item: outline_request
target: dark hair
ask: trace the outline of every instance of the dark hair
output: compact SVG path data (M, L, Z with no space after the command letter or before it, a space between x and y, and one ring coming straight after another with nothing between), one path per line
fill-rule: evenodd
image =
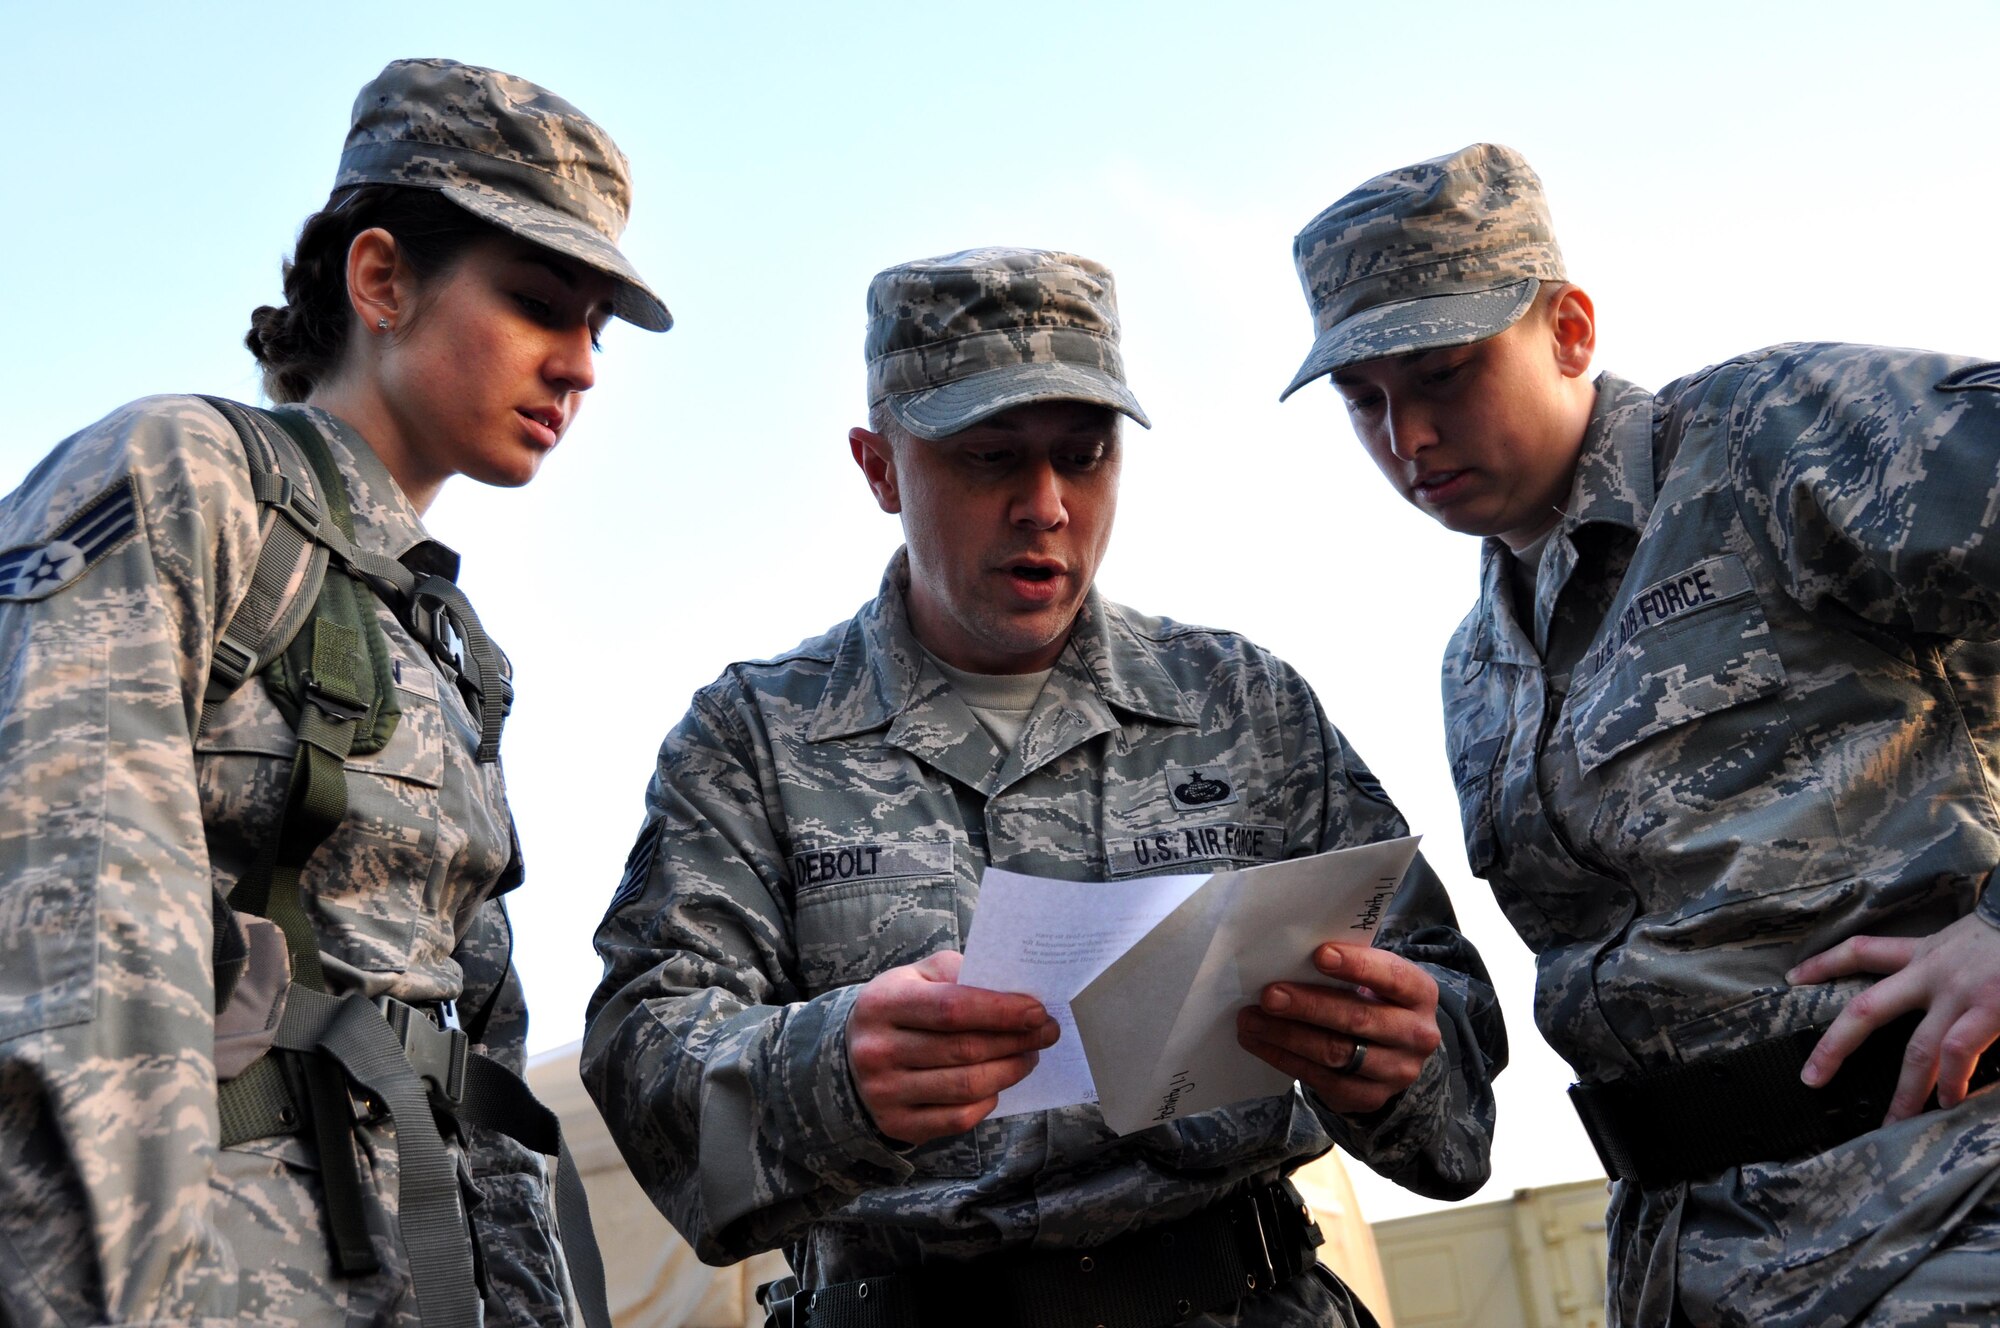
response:
M353 319L346 283L346 258L353 239L367 229L381 227L395 238L400 254L421 281L447 270L476 241L501 233L434 190L394 185L367 184L336 190L322 209L308 218L301 228L292 258L283 264L284 307L262 306L253 311L245 343L263 369L265 393L276 403L303 401L338 365Z

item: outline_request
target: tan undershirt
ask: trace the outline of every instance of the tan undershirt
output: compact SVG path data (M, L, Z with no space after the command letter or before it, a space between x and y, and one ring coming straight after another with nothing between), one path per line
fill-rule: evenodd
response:
M993 675L966 672L955 668L931 655L931 660L962 700L1006 752L1012 750L1052 669L1023 674Z

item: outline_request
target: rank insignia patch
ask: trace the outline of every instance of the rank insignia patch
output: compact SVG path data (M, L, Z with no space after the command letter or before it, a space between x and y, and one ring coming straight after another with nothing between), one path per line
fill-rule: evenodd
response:
M1170 801L1175 808L1182 811L1193 811L1232 804L1239 800L1235 787L1228 779L1226 770L1219 765L1200 768L1168 767L1164 772Z
M105 491L68 520L50 540L0 551L0 601L28 601L46 598L71 585L137 531L137 506L132 482L124 479Z

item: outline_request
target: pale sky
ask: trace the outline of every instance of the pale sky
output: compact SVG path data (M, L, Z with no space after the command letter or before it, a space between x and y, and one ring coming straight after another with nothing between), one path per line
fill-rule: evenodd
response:
M1477 546L1403 506L1360 453L1330 388L1275 400L1311 344L1289 241L1311 215L1370 174L1486 139L1521 148L1545 179L1571 275L1596 297L1602 366L1649 386L1777 340L1846 339L1999 356L1993 72L2000 3L1576 5L1118 4L346 4L308 19L271 4L36 5L0 0L12 142L0 231L0 383L15 419L0 436L0 488L10 488L51 444L134 396L191 390L254 397L258 380L240 340L304 217L325 199L354 92L390 58L437 55L497 66L549 86L604 124L633 161L638 201L624 247L679 320L664 337L614 325L581 421L528 490L448 486L428 525L465 556L464 586L515 663L520 694L504 752L530 876L512 902L537 1051L575 1040L599 969L588 941L632 840L657 745L691 695L732 660L771 655L847 616L873 592L898 536L848 460L845 430L863 419L863 291L875 270L906 259L989 243L1073 249L1118 274L1130 378L1156 428L1129 431L1119 527L1099 584L1138 609L1240 630L1298 666L1417 829L1500 986L1515 1056L1502 1080L1494 1178L1480 1199L1598 1173L1561 1091L1569 1076L1532 1027L1532 959L1465 866L1442 744L1436 661L1474 593ZM1366 1217L1377 1220L1435 1208L1353 1166Z

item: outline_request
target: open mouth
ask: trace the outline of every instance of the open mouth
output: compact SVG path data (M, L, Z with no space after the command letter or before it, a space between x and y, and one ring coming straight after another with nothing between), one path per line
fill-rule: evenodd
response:
M1008 569L1012 575L1033 582L1046 582L1054 579L1058 571L1053 567L1033 565L1014 565Z
M560 433L562 418L560 412L552 409L537 409L517 408L517 414L546 432L551 443Z

